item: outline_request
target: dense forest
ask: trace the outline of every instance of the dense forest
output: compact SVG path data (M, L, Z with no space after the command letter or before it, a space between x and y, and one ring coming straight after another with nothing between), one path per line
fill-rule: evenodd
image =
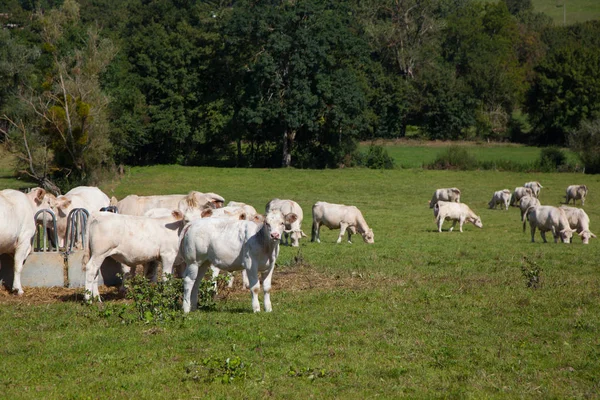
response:
M0 4L0 126L5 146L21 160L20 171L46 187L54 182L89 183L117 165L163 164L319 168L352 165L358 141L379 138L457 139L518 142L536 145L572 146L590 168L598 162L600 127L600 20L558 27L532 7L531 0L500 0L494 3L471 0L353 0L349 1L291 0L190 1L182 0L4 0Z

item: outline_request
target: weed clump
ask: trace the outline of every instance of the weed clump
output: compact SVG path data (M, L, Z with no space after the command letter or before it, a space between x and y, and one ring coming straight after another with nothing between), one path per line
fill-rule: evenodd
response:
M467 170L473 170L478 168L479 164L476 159L466 148L456 145L452 145L438 155L434 161L426 166L427 169L444 169Z
M523 263L521 267L522 274L526 281L526 286L529 288L536 289L541 288L542 284L542 276L541 278L542 269L535 261L531 261L525 257L523 259Z

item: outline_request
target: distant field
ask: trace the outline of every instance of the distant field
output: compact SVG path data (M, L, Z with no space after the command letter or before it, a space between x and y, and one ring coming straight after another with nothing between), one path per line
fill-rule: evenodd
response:
M566 4L566 23L569 24L577 22L581 22L591 20L600 19L600 1L596 0L533 0L534 9L537 11L542 12L550 16L556 24L563 24L563 4ZM496 2L499 0L482 0L485 2Z

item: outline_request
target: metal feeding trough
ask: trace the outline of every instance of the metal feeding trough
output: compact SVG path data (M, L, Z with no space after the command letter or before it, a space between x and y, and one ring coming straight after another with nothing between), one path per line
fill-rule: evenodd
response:
M36 227L36 234L33 239L33 247L32 252L25 261L21 277L22 286L39 287L50 287L55 286L77 288L85 286L85 272L83 260L85 248L88 244L86 240L87 233L86 229L89 212L82 208L75 208L69 214L67 220L67 232L64 250L60 248L57 232L56 215L50 210L46 209L38 211L35 215ZM106 258L100 269L99 285L116 286L121 285L122 279L117 275L121 273L121 265L111 258ZM13 262L12 257L3 255L1 259L0 278L6 287L12 287L13 275Z

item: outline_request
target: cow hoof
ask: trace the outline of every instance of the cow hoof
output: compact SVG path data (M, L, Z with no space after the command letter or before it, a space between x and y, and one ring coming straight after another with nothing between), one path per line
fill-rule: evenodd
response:
M16 295L18 296L22 296L24 293L25 292L21 289L12 289L14 290Z

